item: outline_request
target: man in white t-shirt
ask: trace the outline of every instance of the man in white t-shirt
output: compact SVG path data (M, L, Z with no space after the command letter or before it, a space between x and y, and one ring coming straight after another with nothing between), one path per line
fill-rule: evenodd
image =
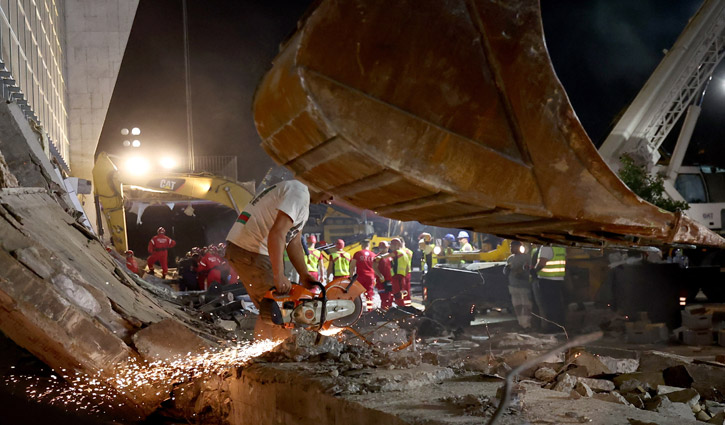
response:
M227 240L226 258L237 272L245 286L252 301L257 307L267 291L273 288L279 293L284 294L290 291L291 283L284 273L284 264L283 255L286 250L291 263L300 276L300 284L307 285L314 280L308 273L304 257L300 231L308 219L310 203L329 203L333 197L327 193L310 190L305 184L295 180L291 180L278 183L264 190L246 205L229 232Z

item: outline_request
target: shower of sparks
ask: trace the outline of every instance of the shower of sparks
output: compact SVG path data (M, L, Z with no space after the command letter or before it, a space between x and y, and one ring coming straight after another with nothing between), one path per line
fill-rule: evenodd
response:
M25 391L30 398L56 405L62 406L67 410L84 411L96 414L104 414L124 405L125 399L142 400L156 397L163 398L169 393L173 385L190 381L201 377L224 373L231 367L240 366L276 347L283 341L263 340L221 348L212 349L199 353L189 353L185 356L168 360L149 362L140 362L132 358L125 364L119 365L110 377L106 371L100 370L93 375L61 369L62 375L51 375L50 379L17 375L11 375L6 378L6 385L26 385Z

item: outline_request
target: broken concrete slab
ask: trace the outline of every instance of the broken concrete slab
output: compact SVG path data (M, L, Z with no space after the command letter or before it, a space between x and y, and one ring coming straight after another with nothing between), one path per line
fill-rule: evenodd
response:
M139 354L147 361L169 360L175 358L182 357L192 353L202 353L213 346L209 341L202 338L187 327L173 319L165 319L140 330L133 335L133 342Z
M622 395L615 391L608 393L595 393L592 397L599 400L611 403L615 403L620 404L627 406L633 407L632 404L627 401Z
M698 403L700 399L699 393L693 389L690 388L679 391L671 392L661 395L661 397L667 398L674 403L682 403L686 404L691 407Z
M646 402L645 403L645 409L669 415L680 417L684 419L695 419L695 417L690 406L684 403L673 402L664 396L656 396Z
M621 374L626 373L632 373L638 370L640 363L639 359L635 358L616 358L608 356L597 356L598 360L603 364L613 373Z
M580 351L575 354L575 359L573 360L573 364L586 368L590 376L613 373L613 371L603 363L601 361L598 357L589 353L585 351Z
M621 388L623 384L629 381L634 380L638 381L638 384L633 386L634 387L641 385L646 389L655 389L660 385L664 385L665 383L661 372L637 372L633 373L620 375L613 378L613 382L617 388Z

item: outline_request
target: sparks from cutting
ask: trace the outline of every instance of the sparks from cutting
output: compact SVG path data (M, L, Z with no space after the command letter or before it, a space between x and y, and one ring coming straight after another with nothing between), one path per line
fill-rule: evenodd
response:
M111 376L102 369L93 375L61 369L62 376L51 375L49 379L16 375L9 376L6 380L6 385L27 383L26 394L31 398L54 405L62 405L66 408L100 414L108 412L123 405L124 399L139 399L133 395L143 395L142 399L148 399L148 395L162 396L162 392L170 391L172 385L190 381L199 377L222 373L230 367L243 365L279 345L282 341L263 340L249 343L239 343L233 346L206 350L200 353L189 353L185 356L168 360L149 362L142 362L132 359L117 368Z

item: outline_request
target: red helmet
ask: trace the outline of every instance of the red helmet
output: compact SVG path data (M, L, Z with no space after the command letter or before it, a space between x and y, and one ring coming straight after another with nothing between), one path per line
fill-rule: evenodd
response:
M383 247L388 248L389 246L388 242L386 241L381 241L378 243L378 247Z
M345 247L345 243L344 240L340 239L338 239L335 245L338 250L340 250L344 248Z
M134 254L134 252L132 250L128 250L123 253L127 256L133 256Z
M164 227L159 227L157 230L157 234L165 234L165 231Z
M312 244L313 243L317 243L317 239L315 235L310 234L307 238L307 242Z

